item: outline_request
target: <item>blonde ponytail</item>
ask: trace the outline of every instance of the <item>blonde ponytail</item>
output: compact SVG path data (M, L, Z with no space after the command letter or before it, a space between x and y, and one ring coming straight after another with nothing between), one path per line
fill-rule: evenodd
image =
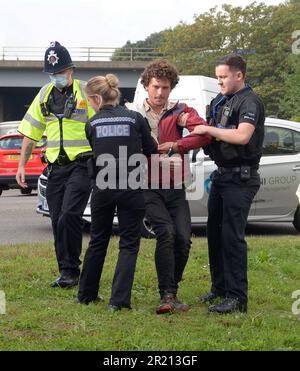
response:
M117 77L113 74L108 74L105 76L96 76L88 80L85 89L86 93L91 96L96 94L101 96L104 104L109 103L113 105L119 104L120 97L121 95L120 91L118 87L119 81Z

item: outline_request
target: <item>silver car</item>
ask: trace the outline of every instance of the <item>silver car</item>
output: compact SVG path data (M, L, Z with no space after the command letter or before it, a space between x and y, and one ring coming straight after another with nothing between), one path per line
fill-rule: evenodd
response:
M263 147L263 155L261 159L259 171L261 178L261 186L252 204L248 220L250 222L292 222L297 231L300 231L300 213L299 209L300 195L299 185L300 181L300 123L272 118L266 118L265 127L265 135ZM192 174L196 174L197 167L204 166L204 170L203 185L204 191L200 199L189 201L191 212L191 218L192 226L198 226L206 223L207 219L207 204L210 182L210 174L215 170L215 165L209 157L204 155L203 150L191 152L191 168ZM38 186L39 205L36 211L44 215L49 215L45 194L47 179L46 175L41 175ZM154 234L148 221L145 218L142 228L142 233L144 237L153 237ZM89 224L91 219L89 201L82 218ZM191 198L189 194L194 190L195 184L192 183L187 190L187 199ZM116 217L113 224L117 225L117 219Z

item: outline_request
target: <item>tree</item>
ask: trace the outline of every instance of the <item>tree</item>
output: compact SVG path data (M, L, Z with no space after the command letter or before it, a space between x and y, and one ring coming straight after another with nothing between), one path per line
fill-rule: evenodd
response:
M251 41L254 31L263 25L268 23L271 17L272 7L267 7L262 4L256 6L255 3L244 8L227 5L223 5L219 12L216 7L205 13L195 17L195 21L192 25L181 24L165 33L164 42L160 48L178 67L182 71L190 71L187 73L200 73L214 76L214 65L215 59L223 55L238 51L246 57L255 51L255 47Z
M241 54L247 60L247 81L263 99L267 115L273 115L283 118L289 118L299 114L298 104L292 102L299 102L299 90L300 83L299 58L292 55L293 32L300 29L300 0L290 0L276 6L268 6L263 3L253 3L243 8L224 4L219 11L217 6L204 13L194 17L194 22L190 25L183 23L178 24L175 28L162 31L134 44L127 42L126 47L154 47L163 56L177 66L179 73L187 75L198 74L215 77L215 61L220 57L233 52ZM147 58L152 56L146 54Z
M119 61L133 59L131 60L147 61L160 56L160 53L158 49L161 44L162 44L164 31L158 33L154 33L149 36L144 40L137 41L136 43L132 43L129 41L122 47L116 50L113 55L111 59L114 61Z
M300 54L296 55L292 55L290 56L292 68L291 72L285 74L284 94L280 102L280 117L284 117L291 120L300 122Z
M287 58L286 68L283 71L283 93L280 97L279 106L279 111L280 117L298 121L300 122L300 54L292 54L290 51ZM289 38L289 43L292 51L294 51L293 44L295 41L292 37L295 30L297 35L300 31L300 0L291 0L287 5L289 10L293 15L289 20L291 23Z
M267 6L262 3L253 3L243 8L224 4L221 9L213 8L209 11L196 17L192 25L181 24L166 32L160 49L178 68L181 74L201 74L214 77L215 62L218 57L234 52L240 53L247 61L248 68L247 81L262 98L265 104L267 115L287 114L279 107L284 95L285 71L291 71L292 67L288 57L291 52L291 36L293 31L300 28L299 0L294 0L278 6Z

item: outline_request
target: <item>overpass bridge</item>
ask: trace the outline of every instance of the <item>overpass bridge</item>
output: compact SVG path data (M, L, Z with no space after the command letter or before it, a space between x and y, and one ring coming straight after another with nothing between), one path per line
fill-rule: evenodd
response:
M47 47L40 48L20 47L4 47L0 49L0 122L21 119L41 86L49 81L48 75L42 72L44 53ZM137 81L146 64L149 60L162 57L155 49L148 48L68 48L76 68L74 77L83 80L87 80L93 76L98 75L104 75L108 73L113 73L118 76L123 99L132 101Z

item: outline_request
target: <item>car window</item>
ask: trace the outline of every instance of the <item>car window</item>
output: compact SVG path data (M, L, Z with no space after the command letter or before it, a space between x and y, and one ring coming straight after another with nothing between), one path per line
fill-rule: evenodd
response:
M300 135L298 132L285 128L274 127L270 126L265 126L265 135L263 145L263 155L280 155L298 153L300 150Z
M297 153L300 152L300 133L298 132L293 132L294 136L295 150Z
M0 140L0 148L3 149L21 149L22 143L22 138L18 137L10 137L8 138L4 138Z

